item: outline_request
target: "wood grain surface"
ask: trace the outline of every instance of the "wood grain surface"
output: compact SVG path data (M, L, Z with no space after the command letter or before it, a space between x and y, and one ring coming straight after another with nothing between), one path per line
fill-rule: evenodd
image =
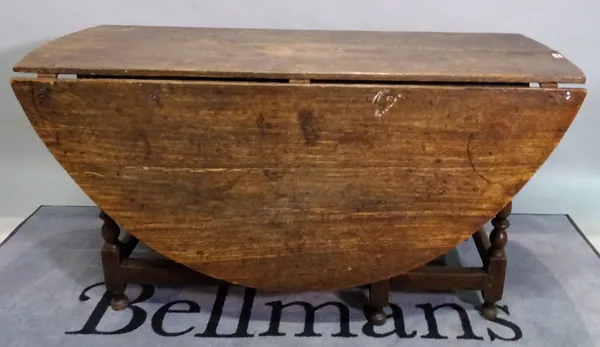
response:
M468 238L507 204L543 163L565 133L585 97L585 90L517 87L304 84L107 79L16 79L12 81L13 89L36 132L63 167L96 204L141 241L174 260L213 277L248 286L272 290L335 289L371 283L397 275L430 261Z
M525 83L534 82L583 83L586 77L578 68L557 52L533 40L518 34L342 31L153 27L105 25L84 30L58 39L32 52L15 66L15 71L22 72L80 74L85 75L240 78L319 79L384 81Z

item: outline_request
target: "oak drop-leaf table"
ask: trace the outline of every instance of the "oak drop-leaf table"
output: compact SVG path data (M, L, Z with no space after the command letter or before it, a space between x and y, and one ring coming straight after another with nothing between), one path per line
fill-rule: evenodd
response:
M369 285L371 302L364 310L373 324L383 324L391 286L422 290L482 290L484 316L492 320L496 314L495 304L502 296L506 263L505 244L512 199L545 161L566 132L585 98L585 88L561 87L558 83L583 84L586 76L560 53L519 34L330 31L116 26L103 25L58 38L29 53L13 70L38 75L11 79L13 89L36 133L69 175L102 210L103 264L107 290L113 294L112 307L120 310L129 303L124 293L126 283L230 283L274 291L329 290ZM478 268L449 268L429 264L468 238L473 236L484 265ZM169 259L149 260L129 258L138 240ZM481 228L492 218L493 229L489 236ZM121 226L128 234L120 238Z

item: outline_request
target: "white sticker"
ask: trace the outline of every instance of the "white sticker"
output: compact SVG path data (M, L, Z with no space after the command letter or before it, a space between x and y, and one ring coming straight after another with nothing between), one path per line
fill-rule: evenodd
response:
M552 53L552 55L554 58L561 59L565 57L562 54L558 53Z

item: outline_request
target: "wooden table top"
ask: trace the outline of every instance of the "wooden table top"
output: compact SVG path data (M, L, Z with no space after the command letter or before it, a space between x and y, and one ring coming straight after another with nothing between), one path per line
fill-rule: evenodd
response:
M547 159L571 124L587 93L582 88L559 88L553 83L583 83L586 79L579 69L557 52L524 36L513 34L484 34L318 31L101 26L62 37L28 54L14 70L44 74L36 78L14 78L11 85L36 133L70 176L103 211L144 244L177 262L215 278L255 288L274 290L332 290L382 281L425 264L460 244L506 206ZM78 79L47 76L62 73L81 75ZM290 79L310 79L312 83L281 83ZM528 82L546 83L531 89Z
M532 82L585 83L585 75L561 54L542 44L518 34L344 31L198 28L124 26L103 25L80 31L55 40L32 52L15 66L15 72L34 72L42 74L76 74L118 76L191 77L216 78L318 79L325 80L423 82L527 83Z
M13 89L37 134L70 176L102 210L141 242L171 259L210 276L251 287L272 290L328 290L352 287L393 277L421 265L455 248L506 206L552 152L571 123L586 95L583 88L534 88L513 86L351 85L162 80L17 78L12 81Z

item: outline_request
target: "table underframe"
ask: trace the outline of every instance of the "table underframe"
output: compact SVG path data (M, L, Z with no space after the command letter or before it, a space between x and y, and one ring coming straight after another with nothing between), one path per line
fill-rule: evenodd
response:
M493 229L489 236L483 228L474 233L472 237L482 261L482 267L452 267L428 264L389 279L369 284L369 302L364 308L365 317L375 325L382 325L386 322L387 316L383 309L388 305L390 290L411 291L457 291L466 290L481 291L484 301L480 308L484 318L494 320L497 315L496 303L502 298L506 267L506 254L504 248L507 240L506 231L509 225L508 217L511 211L511 202L496 215L492 221ZM103 219L102 232L104 243L101 253L106 287L108 292L112 295L111 306L114 310L124 310L130 302L124 293L127 283L162 285L184 285L188 284L218 286L234 284L207 276L168 259L144 259L129 257L140 241L128 233L120 238L121 230L117 223L105 213L101 212L99 217Z

